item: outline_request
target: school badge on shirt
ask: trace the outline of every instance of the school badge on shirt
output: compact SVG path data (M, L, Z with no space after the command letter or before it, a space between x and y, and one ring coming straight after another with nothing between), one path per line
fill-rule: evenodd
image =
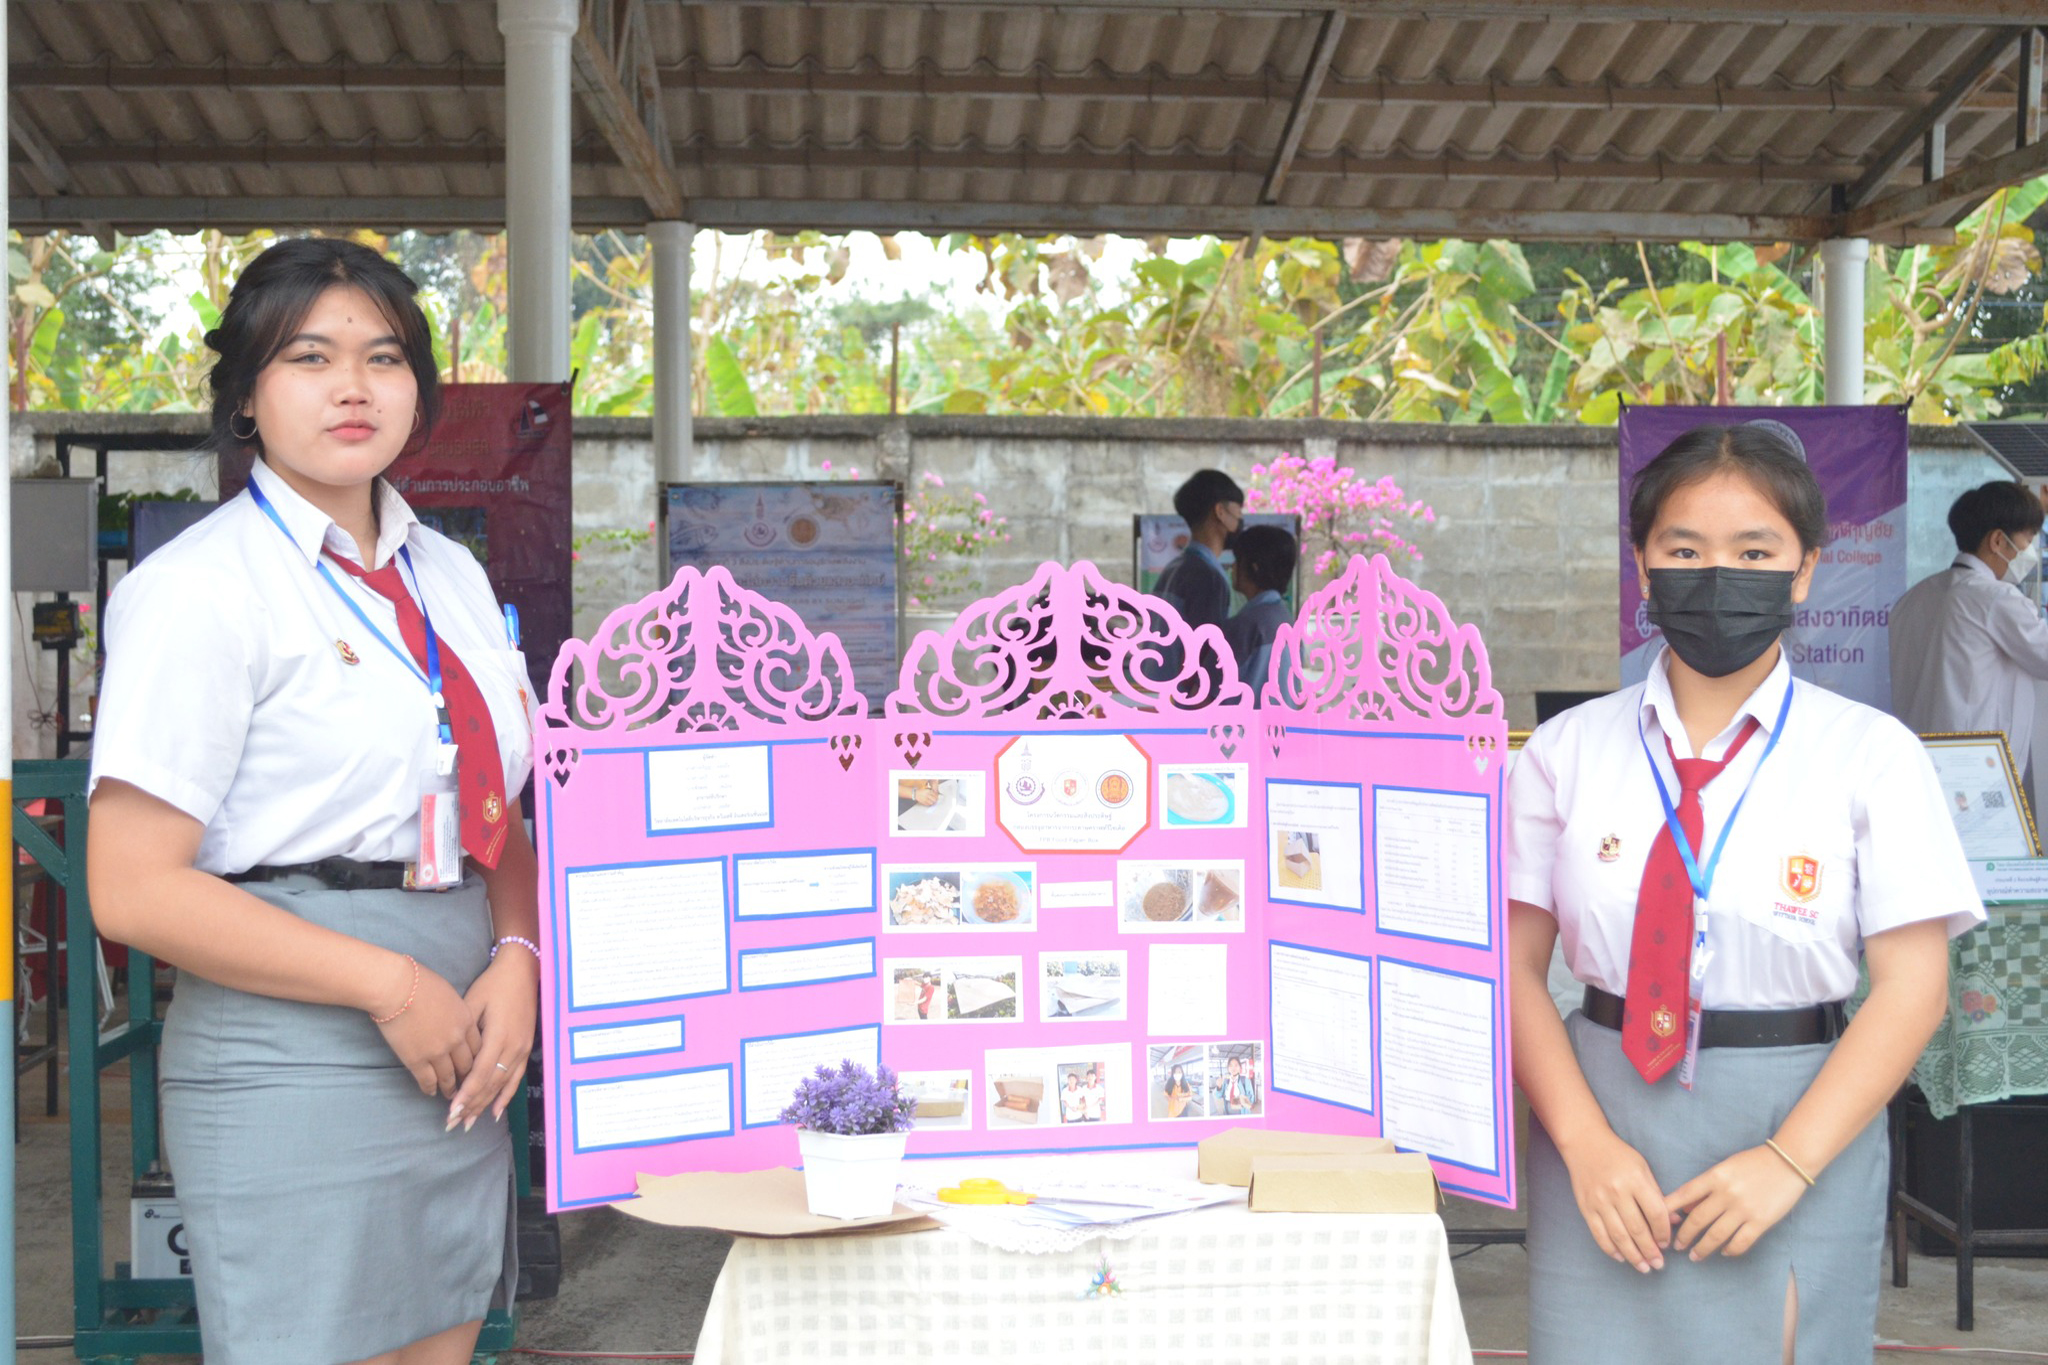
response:
M1621 842L1619 836L1610 834L1601 838L1598 850L1598 856L1601 861L1611 863L1616 861L1620 858Z
M1821 878L1821 864L1818 859L1805 855L1791 855L1784 860L1781 877L1781 885L1786 894L1802 903L1811 901L1819 894Z
M346 665L354 666L360 664L360 658L346 641L337 639L334 643L340 657Z

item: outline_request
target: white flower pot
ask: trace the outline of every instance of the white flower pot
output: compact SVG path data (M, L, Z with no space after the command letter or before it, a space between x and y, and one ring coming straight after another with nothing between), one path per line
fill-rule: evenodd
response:
M813 1215L843 1219L879 1217L892 1211L909 1135L907 1131L881 1134L845 1135L801 1129L797 1131L804 1172L808 1209Z

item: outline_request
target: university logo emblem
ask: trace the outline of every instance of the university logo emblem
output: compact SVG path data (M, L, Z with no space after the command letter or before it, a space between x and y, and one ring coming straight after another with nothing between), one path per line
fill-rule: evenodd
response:
M1616 862L1620 856L1620 840L1618 836L1610 834L1602 837L1599 845L1598 856L1602 862Z
M486 823L495 823L501 818L503 811L501 799L496 793L486 793L482 806L482 812Z
M1675 1032L1677 1024L1675 1013L1669 1007L1659 1007L1652 1012L1650 1024L1653 1033L1659 1038L1668 1038Z
M1793 855L1785 859L1781 881L1783 888L1790 897L1801 902L1810 902L1819 893L1821 878L1821 864L1819 860L1806 855Z

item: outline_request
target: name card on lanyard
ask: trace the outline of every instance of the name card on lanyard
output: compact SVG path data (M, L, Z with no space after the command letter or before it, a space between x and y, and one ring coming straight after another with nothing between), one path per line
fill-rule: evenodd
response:
M1682 1088L1692 1089L1701 1032L1703 985L1713 952L1709 944L1709 904L1712 884L1725 846L1751 788L1781 737L1789 714L1794 682L1788 677L1783 701L1764 750L1722 828L1704 865L1700 862L1680 822L1672 798L1653 757L1640 721L1638 727L1639 739L1659 795L1668 828L1687 873L1694 895L1694 930L1688 977L1688 1003L1685 1053L1677 1074ZM1704 839L1704 805L1702 801L1702 835Z
M411 889L442 890L459 885L464 878L460 812L459 753L443 689L439 647L417 571L405 546L397 551L409 574L421 610L428 669L423 673L409 653L388 639L322 560L316 557L313 565L330 588L370 634L425 686L436 716L438 742L419 778L419 855L407 871L407 884ZM246 486L254 502L295 548L298 544L253 475Z

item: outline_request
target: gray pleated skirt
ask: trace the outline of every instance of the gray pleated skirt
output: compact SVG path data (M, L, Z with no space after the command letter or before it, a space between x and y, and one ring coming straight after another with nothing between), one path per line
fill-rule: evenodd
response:
M472 1131L443 1132L449 1100L423 1095L366 1015L358 1011L251 995L181 972L165 1021L161 1060L165 1142L189 1239L207 1365L342 1365L400 1347L478 1318L507 1300L516 1281L511 1150L506 1126L485 1116ZM465 992L488 962L493 932L482 882L474 876L450 893L338 892L302 877L243 888L308 921L405 953Z
M1667 1250L1664 1269L1646 1274L1608 1258L1597 1246L1576 1204L1565 1165L1541 1123L1531 1121L1529 1158L1530 1365L1778 1365L1781 1360L1787 1277L1797 1280L1797 1365L1868 1365L1873 1360L1889 1159L1888 1135L1881 1115L1824 1171L1789 1214L1741 1257L1713 1256L1699 1263ZM1581 1068L1616 1134L1643 1154L1666 1194L1736 1152L1760 1145L1777 1130L1825 1063L1833 1045L1702 1050L1692 1092L1680 1088L1674 1075L1647 1086L1621 1051L1620 1033L1595 1025L1573 1010L1566 1026Z

